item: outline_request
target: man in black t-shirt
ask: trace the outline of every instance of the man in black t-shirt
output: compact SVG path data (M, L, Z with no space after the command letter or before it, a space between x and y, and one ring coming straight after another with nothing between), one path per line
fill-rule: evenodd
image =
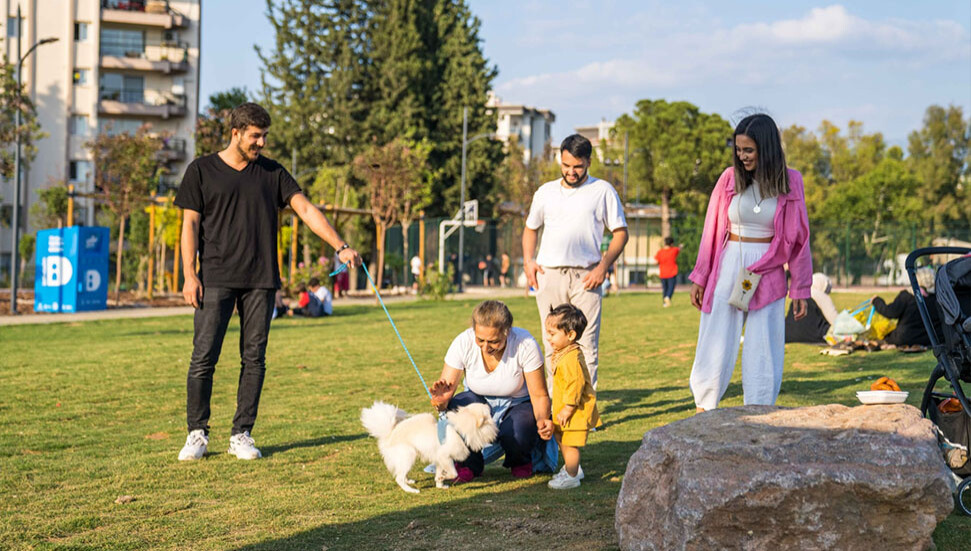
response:
M281 284L277 259L278 212L289 205L312 231L336 249L339 260L357 266L361 261L359 254L342 240L323 214L304 196L295 180L280 164L261 156L271 121L268 113L256 103L243 103L230 113L231 141L227 148L215 154L197 158L188 166L174 204L184 209L181 242L185 281L183 292L185 300L195 308L193 350L187 378L187 418L189 434L178 460L202 459L207 449L213 375L227 327L234 310L239 311L241 367L229 451L239 459L255 459L261 456L250 433L255 423L265 372L265 354L276 291ZM197 253L201 267L198 274L196 268Z

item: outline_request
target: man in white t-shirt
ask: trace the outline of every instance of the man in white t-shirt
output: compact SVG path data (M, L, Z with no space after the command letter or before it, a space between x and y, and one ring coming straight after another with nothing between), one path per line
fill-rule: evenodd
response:
M315 295L320 301L322 308L322 315L329 316L333 314L333 302L332 295L326 287L320 285L319 279L313 276L309 281L309 291Z
M534 194L522 240L525 273L529 284L535 289L542 327L551 308L568 302L582 310L590 324L579 341L590 373L593 386L597 387L598 348L601 314L602 288L608 269L619 256L628 240L627 225L621 201L612 184L588 175L592 150L590 141L577 133L566 138L561 145L561 179L545 183ZM545 332L543 338L548 377L552 367L549 361L552 351ZM614 234L603 256L600 248L605 229ZM538 231L542 227L544 231L538 255L536 251Z

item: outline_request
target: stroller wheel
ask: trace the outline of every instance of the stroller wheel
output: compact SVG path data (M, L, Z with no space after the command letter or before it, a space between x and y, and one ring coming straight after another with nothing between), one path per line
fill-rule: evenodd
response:
M956 492L955 497L957 509L966 516L971 516L971 477L970 477L963 480L959 485Z

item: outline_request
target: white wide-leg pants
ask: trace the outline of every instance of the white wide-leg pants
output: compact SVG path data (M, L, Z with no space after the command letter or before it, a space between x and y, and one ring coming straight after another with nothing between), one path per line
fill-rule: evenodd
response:
M784 359L785 333L784 325L785 311L785 299L779 299L759 309L745 313L727 303L741 267L753 264L768 250L769 243L742 243L729 240L723 255L711 313L701 313L696 354L690 377L690 387L697 406L706 410L714 409L728 388L738 356L739 345L743 330L745 335L741 360L744 404L771 405L775 403L781 386Z

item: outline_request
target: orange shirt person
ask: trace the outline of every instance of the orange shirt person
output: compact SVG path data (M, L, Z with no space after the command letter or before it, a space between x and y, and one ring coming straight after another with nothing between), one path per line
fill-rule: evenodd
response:
M659 268L659 274L662 284L663 306L668 308L671 304L671 300L674 290L678 272L677 261L677 257L680 251L680 247L675 247L673 239L670 236L664 239L665 246L656 253L654 257L658 264Z

